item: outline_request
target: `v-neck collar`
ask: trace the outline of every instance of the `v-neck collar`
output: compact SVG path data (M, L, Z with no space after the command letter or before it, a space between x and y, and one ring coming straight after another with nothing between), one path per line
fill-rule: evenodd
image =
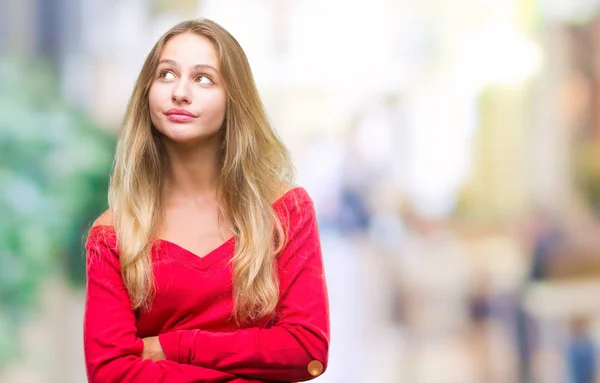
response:
M184 263L193 267L203 270L207 269L219 262L229 259L233 254L235 247L235 235L214 249L202 256L198 255L191 251L173 242L163 239L156 239L155 241L160 244L163 251L168 258L172 257L180 260Z
M203 256L200 256L176 243L160 238L155 238L154 242L160 244L165 256L170 257L174 257L180 260L184 263L201 270L205 270L219 262L233 257L235 250L236 237L233 236L220 245ZM301 189L300 187L293 187L282 195L272 204L273 208L277 208L281 204L285 204L286 199L293 195L297 191Z

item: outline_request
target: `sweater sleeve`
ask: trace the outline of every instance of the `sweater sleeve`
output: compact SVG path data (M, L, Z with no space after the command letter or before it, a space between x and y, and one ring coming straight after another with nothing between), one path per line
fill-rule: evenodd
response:
M280 288L280 296L276 313L278 318L272 327L264 328L246 328L231 332L218 333L205 331L200 329L176 331L160 334L159 340L168 360L266 380L295 381L309 380L323 373L327 366L329 341L329 316L328 299L321 252L321 248L313 203L306 193L289 211L289 233L285 248L278 259Z
M120 267L117 255L115 238L101 234L90 234L86 243L87 256L86 267L87 280L86 285L86 298L84 318L84 349L88 381L92 383L135 382L160 383L225 382L251 382L231 374L204 367L179 364L168 360L156 362L141 359L143 348L143 340L137 336L135 313L132 311L129 297L120 274Z

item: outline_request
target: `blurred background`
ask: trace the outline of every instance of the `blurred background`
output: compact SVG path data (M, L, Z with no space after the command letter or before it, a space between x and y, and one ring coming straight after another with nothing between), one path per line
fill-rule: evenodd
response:
M162 33L181 20L209 16L229 30L246 50L270 119L293 154L298 172L298 183L309 191L317 208L331 303L332 334L329 372L316 380L321 383L453 383L600 382L597 370L600 337L600 0L113 0L7 0L0 3L0 383L77 383L86 381L81 337L84 297L83 236L93 220L107 207L106 192L115 141L128 97L147 53Z

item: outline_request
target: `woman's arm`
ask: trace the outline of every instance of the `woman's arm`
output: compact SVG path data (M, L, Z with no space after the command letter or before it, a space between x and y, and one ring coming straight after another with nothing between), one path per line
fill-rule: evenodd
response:
M264 329L255 328L241 329L234 332L218 333L199 330L183 330L160 334L159 341L168 360L261 379L289 381L302 381L311 379L321 374L326 368L328 357L329 333L329 321L328 300L318 230L312 202L306 193L298 204L290 212L290 227L287 245L279 258L280 298L277 310L278 319L272 327Z
M121 277L119 264L116 252L116 240L103 234L90 235L86 244L87 254L87 278L86 303L84 317L84 347L88 381L92 383L136 382L159 383L226 382L250 382L250 380L241 379L232 374L219 371L213 369L181 364L167 360L155 362L151 360L142 360L143 342L137 335L135 315L132 310L129 297Z

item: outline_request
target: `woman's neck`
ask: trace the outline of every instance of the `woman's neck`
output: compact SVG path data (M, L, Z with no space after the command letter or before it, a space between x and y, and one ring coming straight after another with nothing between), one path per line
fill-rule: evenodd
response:
M208 143L204 145L186 146L170 142L165 144L166 150L169 157L166 182L165 194L166 200L197 199L214 198L216 194L219 173L218 154L218 143L214 144Z

